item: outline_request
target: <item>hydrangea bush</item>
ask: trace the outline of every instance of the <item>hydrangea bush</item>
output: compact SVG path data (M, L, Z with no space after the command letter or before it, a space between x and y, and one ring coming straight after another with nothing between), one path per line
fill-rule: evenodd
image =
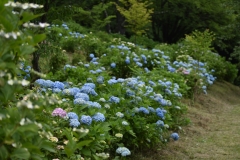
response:
M44 108L41 106L46 106L57 101L51 96L44 97L28 90L29 81L24 79L29 79L29 75L31 67L26 67L21 62L25 60L26 56L30 55L35 50L35 46L45 38L45 34L33 34L33 30L37 28L42 28L48 25L44 23L34 24L29 22L40 15L34 15L30 10L44 7L40 5L24 3L16 3L11 1L3 0L0 3L0 46L1 44L0 53L0 111L0 128L1 126L0 135L0 159L43 159L47 154L54 153L53 143L51 141L51 130L47 120L46 120L41 116Z
M52 69L53 73L48 73L46 77L36 80L31 90L27 88L29 75L32 71L31 67L22 63L26 54L30 54L35 50L34 46L44 39L44 35L32 34L32 28L48 26L45 24L33 24L28 21L38 16L33 15L27 8L37 8L42 6L16 3L5 0L0 2L0 9L5 16L0 16L3 21L0 33L2 46L0 58L4 65L0 65L1 72L0 77L0 103L2 111L0 115L0 124L2 128L0 132L2 144L0 148L0 159L18 158L29 159L125 159L133 154L138 149L144 149L148 147L154 147L159 144L168 142L172 139L175 141L179 139L178 131L189 122L185 114L188 107L181 103L182 98L201 91L207 94L207 87L217 79L212 75L215 71L208 64L187 55L179 55L174 57L169 53L159 49L146 49L129 42L125 42L120 39L114 39L109 42L104 42L93 34L82 34L70 28L66 23L49 26L46 30L48 35L46 40L40 44L55 53L62 52L62 46L69 52L81 51L83 59L77 59L74 64L68 63L61 67ZM21 8L24 12L19 13L23 15L13 14L11 6ZM24 32L19 29L20 25L25 27ZM58 47L54 49L56 42L60 42ZM44 52L41 47L38 52Z
M181 98L188 96L192 91L197 86L201 92L206 92L207 86L212 84L216 78L213 76L211 71L205 63L195 60L189 56L179 56L174 60L166 53L158 49L154 49L150 50L142 48L130 43L114 40L113 44L108 46L103 53L88 53L84 60L80 59L77 65L66 64L63 68L54 74L49 74L46 79L38 79L35 83L35 90L41 94L52 94L58 96L64 112L51 118L61 121L61 126L56 123L62 132L55 132L54 136L58 138L57 146L62 146L62 151L58 154L61 158L79 155L91 158L103 158L102 155L108 155L115 158L120 157L130 156L134 148L138 148L153 147L160 143L166 143L171 139L176 140L180 139L177 133L171 134L170 131L178 131L182 125L186 125L190 122L184 115L188 108L180 102ZM47 112L52 114L60 108L49 108ZM85 44L79 44L81 48ZM65 117L60 116L66 113ZM199 82L195 84L195 79ZM79 131L79 135L74 134ZM66 140L69 143L65 144Z

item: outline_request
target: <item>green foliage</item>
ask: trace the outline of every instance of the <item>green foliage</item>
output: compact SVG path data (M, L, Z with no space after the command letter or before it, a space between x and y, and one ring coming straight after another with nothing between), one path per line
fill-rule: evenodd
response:
M72 5L64 5L66 4L50 7L50 8L47 14L49 18L50 21L54 21L54 20L58 19L62 21L67 21L71 20L83 25L86 27L90 27L96 30L98 30L102 29L111 22L111 20L115 18L115 17L116 16L112 15L105 14L107 9L113 5L113 3L112 2L104 3L101 2L94 5L87 9L82 5L76 5L78 4Z
M209 53L207 52L212 50L211 45L212 47L212 42L214 39L214 34L208 30L206 30L203 32L195 31L190 34L191 35L186 35L186 36L183 42L184 47L183 45L182 49L186 50L188 55L189 55L195 59L199 60L200 61L205 61L204 57L206 56L204 55Z
M159 43L157 42L156 42L146 36L142 35L143 36L134 36L130 37L129 41L130 41L137 44L138 45L144 47L142 48L152 49Z
M127 22L126 26L130 28L132 32L136 35L141 35L144 33L145 33L146 26L150 23L151 15L153 13L153 9L147 9L147 7L151 4L147 1L143 2L139 2L138 0L129 0L127 1L121 0L118 2L120 2L124 5L122 6L118 4L117 5L117 10L125 17Z
M0 128L1 126L0 135L0 159L43 159L46 153L54 152L52 143L48 141L45 134L39 134L42 133L47 133L49 125L45 122L40 123L38 114L41 114L43 108L38 106L43 106L43 98L31 93L27 89L28 81L22 79L21 75L19 63L32 53L39 42L40 42L45 38L44 34L33 33L34 30L26 28L22 29L24 24L37 17L40 15L35 15L30 11L31 7L26 4L24 6L28 8L23 9L22 3L18 9L20 14L13 14L13 8L5 4L9 4L7 0L2 0L0 3L0 31L0 45L2 46L0 50L0 68L1 72L0 81ZM48 98L45 99L45 105L48 101Z
M54 73L58 70L59 70L66 64L67 60L67 55L63 52L64 53L59 52L61 53L56 53L51 56L49 65L50 69L51 70L49 71Z

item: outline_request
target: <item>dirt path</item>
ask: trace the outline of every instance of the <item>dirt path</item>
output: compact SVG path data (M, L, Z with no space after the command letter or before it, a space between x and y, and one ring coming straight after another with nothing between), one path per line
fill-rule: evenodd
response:
M198 160L202 159L211 160L240 160L240 88L234 86L228 83L224 82L218 82L209 89L208 95L202 95L198 96L193 106L189 104L188 116L191 120L191 124L184 127L180 134L180 140L175 142L170 142L166 148L160 150L153 153L147 153L140 156L137 160L183 160L194 159Z

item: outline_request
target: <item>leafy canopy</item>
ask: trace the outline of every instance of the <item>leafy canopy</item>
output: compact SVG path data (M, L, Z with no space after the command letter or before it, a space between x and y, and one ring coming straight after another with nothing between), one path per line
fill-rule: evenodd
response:
M145 2L141 2L137 0L120 0L123 6L117 5L117 10L125 17L128 24L127 23L126 27L130 28L133 33L137 35L141 35L141 34L145 33L145 27L151 22L150 17L151 19L151 14L153 13L153 9L148 9L148 6L151 4L147 1Z

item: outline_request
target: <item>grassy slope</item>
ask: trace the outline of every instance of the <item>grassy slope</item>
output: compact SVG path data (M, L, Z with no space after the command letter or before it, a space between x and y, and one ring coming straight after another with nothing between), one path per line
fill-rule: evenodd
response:
M240 159L240 88L232 85L226 82L217 82L209 88L208 95L199 95L193 105L190 105L189 101L186 101L189 107L188 116L191 120L191 124L183 128L182 132L180 133L180 137L179 141L174 142L170 142L167 147L160 150L154 149L150 152L143 153L133 159L142 160L158 160L162 159L167 160L179 160L196 159L227 160L225 159L233 160Z

